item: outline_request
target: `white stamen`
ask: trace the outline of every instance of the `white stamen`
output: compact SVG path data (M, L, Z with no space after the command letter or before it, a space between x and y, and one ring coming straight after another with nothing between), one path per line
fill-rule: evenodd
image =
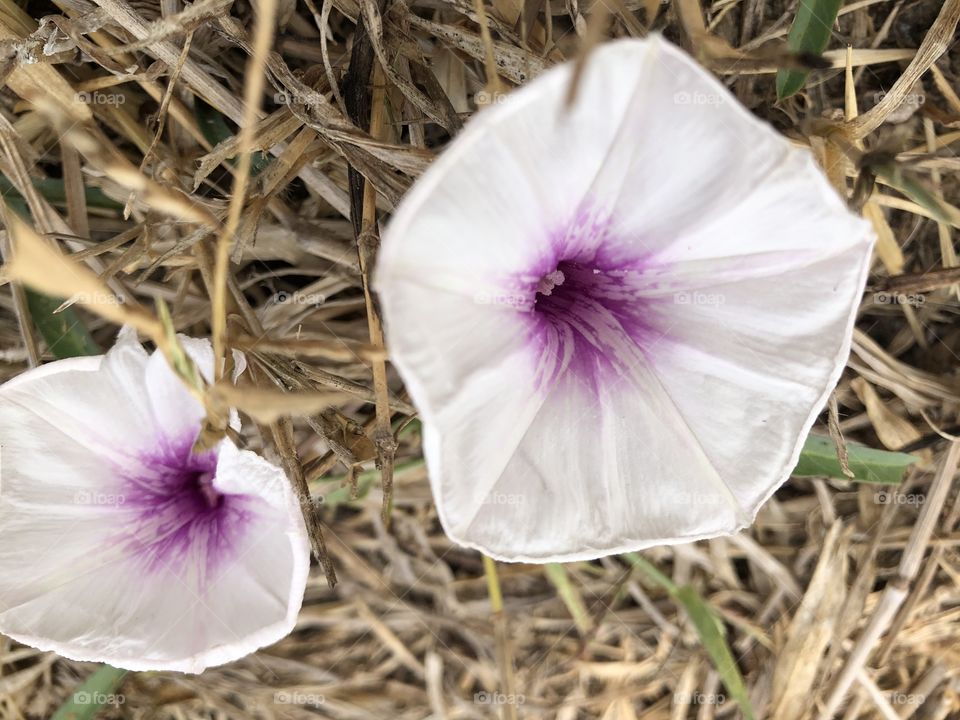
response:
M545 296L550 296L553 290L558 286L562 285L565 279L563 272L558 269L548 274L541 279L538 285L537 292Z

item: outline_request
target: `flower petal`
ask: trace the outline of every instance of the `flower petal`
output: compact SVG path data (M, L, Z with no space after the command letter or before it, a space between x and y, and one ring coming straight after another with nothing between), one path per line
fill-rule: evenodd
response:
M198 427L207 413L203 406L171 368L163 355L158 352L150 355L146 371L146 387L152 410L158 424L169 437L176 438ZM192 338L178 334L178 339L185 352L194 362L207 383L212 383L214 379L213 367L214 361L212 344L209 340ZM245 370L245 358L241 353L234 351L234 381ZM240 430L239 416L235 411L231 411L231 427Z
M505 561L564 562L585 559L666 543L683 542L713 536L749 522L727 482L710 463L700 443L650 370L639 363L625 376L596 388L585 384L575 373L568 372L556 383L484 499L471 513L455 514L457 493L466 493L473 483L482 482L475 465L466 465L452 452L441 461L448 490L440 507L446 530L454 540Z
M435 161L415 185L391 221L389 234L403 240L382 245L378 268L378 287L385 288L392 277L407 276L422 282L426 275L434 286L470 297L495 298L516 292L511 285L498 282L503 267L523 271L555 241L550 232L562 224L580 202L611 150L611 143L642 72L647 51L643 44L613 43L596 50L597 61L587 64L576 104L567 109L566 97L572 73L571 65L562 65L512 93L504 104L485 109L472 118L455 143ZM431 213L418 212L423 202L430 202Z
M15 407L29 410L29 418L24 426L39 438L52 433L60 434L105 456L121 458L129 447L135 447L141 438L150 435L157 426L144 393L143 376L148 356L139 344L119 344L105 356L77 358L54 362L26 372L4 385L0 391L4 409Z
M746 283L727 283L704 287L689 296L691 301L670 309L671 328L654 358L656 372L719 472L735 481L734 490L751 517L795 467L803 442L841 374L846 363L860 294L869 268L870 253L856 245L812 265Z

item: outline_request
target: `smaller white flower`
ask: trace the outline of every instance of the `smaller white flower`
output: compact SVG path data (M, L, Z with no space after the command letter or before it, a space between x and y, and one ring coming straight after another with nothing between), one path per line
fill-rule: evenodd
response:
M131 332L124 332L107 355L56 361L21 375L0 388L0 631L17 641L76 660L98 661L133 670L173 670L193 672L237 659L286 635L293 628L302 600L309 568L309 545L298 503L281 469L225 439L207 453L192 453L205 414L203 408L176 377L160 353L147 354ZM209 380L214 358L208 341L180 338L185 348Z

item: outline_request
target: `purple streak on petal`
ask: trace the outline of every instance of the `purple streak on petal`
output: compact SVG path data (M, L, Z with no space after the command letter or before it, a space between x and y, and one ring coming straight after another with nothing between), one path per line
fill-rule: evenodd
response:
M247 495L226 495L217 491L213 484L217 465L216 451L196 454L192 452L195 436L187 435L176 439L159 437L154 447L138 452L135 464L123 470L122 511L126 515L118 539L146 572L161 572L168 569L179 574L197 572L202 579L212 580L220 566L234 557L255 514L258 498Z
M618 376L648 355L663 334L659 331L662 301L643 294L643 287L654 287L661 271L641 242L623 235L610 215L585 203L571 219L551 232L548 249L524 277L526 290L533 303L526 303L530 342L536 358L538 379L541 384L552 383L567 369L596 391L603 376L611 374Z

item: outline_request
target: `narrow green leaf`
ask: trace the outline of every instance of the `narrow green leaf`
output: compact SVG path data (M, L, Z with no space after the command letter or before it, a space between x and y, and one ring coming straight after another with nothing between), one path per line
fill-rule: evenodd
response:
M678 587L672 580L661 572L650 562L636 552L629 552L622 555L626 559L636 568L643 572L651 580L658 584L671 595L673 596L677 593Z
M693 623L701 642L731 697L738 703L744 716L749 720L754 718L753 710L741 675L722 631L722 621L692 586L678 586L646 559L637 553L630 552L622 555L636 569L640 570L652 581L664 588L676 603L683 607Z
M234 132L230 127L221 113L197 97L194 104L194 115L200 130L206 140L214 146L234 136ZM269 164L270 158L260 151L252 153L250 171L251 175L257 175Z
M310 482L310 491L325 508L335 509L339 506L364 499L380 477L380 470L369 470L357 474L357 496L352 498L352 488L349 483L347 475L327 476ZM394 468L396 477L400 476L407 471L423 467L425 463L422 457L396 464ZM406 434L410 426L400 433L401 437ZM324 490L330 486L334 486L333 490Z
M102 350L98 345L76 311L71 307L57 313L53 312L63 303L63 299L56 299L26 288L27 303L31 317L51 353L58 359L101 354Z
M678 588L674 598L685 610L692 622L723 683L730 695L738 704L746 720L754 720L754 713L741 675L723 632L722 625L719 618L692 586L685 586Z
M78 313L72 308L68 308L58 313L53 312L63 304L63 300L53 298L26 288L27 305L33 323L43 338L52 354L58 359L101 354L102 350L95 341ZM4 200L9 208L28 221L31 216L25 201L17 195L5 196Z
M885 180L887 184L899 191L928 211L939 221L960 228L960 210L939 197L914 173L907 170L900 164L894 161L889 162L872 164L868 167L876 176Z
M848 463L857 481L882 484L899 484L907 467L919 460L916 456L904 453L873 449L865 446L847 443ZM811 434L806 441L798 463L792 474L796 476L824 476L850 480L842 471L833 441L829 438Z
M126 670L117 669L108 665L102 665L83 682L79 685L71 695L52 716L51 720L92 720L104 707L123 705L124 697L116 692L119 688L127 674Z
M324 507L334 509L343 504L347 504L354 501L364 499L369 493L379 475L379 471L375 472L368 472L362 473L357 476L357 493L356 498L352 497L353 488L348 485L336 488L319 496Z
M66 194L64 180L56 178L32 178L32 184L47 201L56 205L66 205ZM106 196L100 188L91 187L85 188L86 202L89 207L117 210L123 209L123 204ZM8 203L12 201L24 202L22 196L7 177L0 175L0 192Z
M787 48L794 53L822 54L827 47L833 26L844 0L800 0L795 18L788 36ZM803 70L782 69L777 72L776 82L777 96L781 100L791 96L803 88L808 72Z
M564 566L558 563L549 563L544 565L544 571L549 581L553 584L571 615L577 628L581 635L588 633L593 629L594 623L576 587L571 583Z

